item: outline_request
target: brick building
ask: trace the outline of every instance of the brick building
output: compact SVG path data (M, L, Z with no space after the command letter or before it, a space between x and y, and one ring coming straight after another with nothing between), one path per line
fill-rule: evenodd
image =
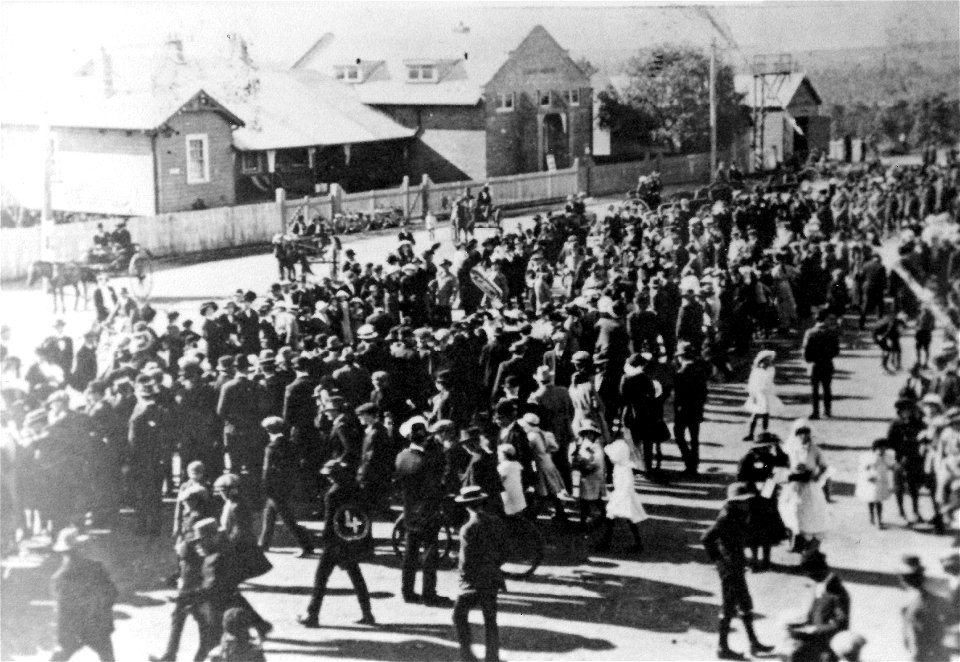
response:
M361 101L389 115L400 124L416 130L416 138L410 146L408 167L411 178L426 173L436 181L475 179L566 167L592 149L592 93L590 80L567 53L542 26L536 26L518 42L503 34L477 34L461 24L452 29L422 25L393 40L380 29L324 35L295 62L293 70L312 70L326 74L353 88ZM504 51L504 44L516 44L512 51Z

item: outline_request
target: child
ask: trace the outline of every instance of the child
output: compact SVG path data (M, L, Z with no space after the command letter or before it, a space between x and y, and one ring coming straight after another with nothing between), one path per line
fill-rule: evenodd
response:
M598 551L606 551L610 549L615 519L626 519L634 540L634 545L630 550L641 554L643 548L638 523L648 518L635 488L634 479L634 469L639 468L634 458L635 453L624 439L620 438L609 444L604 449L607 456L613 464L613 492L610 496L606 510L606 518L600 543L596 546Z
M873 338L882 351L881 365L885 371L898 371L901 367L901 356L900 333L904 323L900 316L891 313L888 318L879 324L873 331Z
M425 228L428 233L428 238L431 243L435 241L435 235L437 223L437 219L432 210L428 210L424 218Z
M578 432L579 438L572 458L572 468L579 473L579 506L581 527L584 532L588 531L587 521L592 507L596 507L602 517L605 513L602 499L606 496L605 462L603 450L599 442L602 432L592 421L585 421Z
M261 647L250 639L249 631L252 626L252 617L246 610L235 607L229 609L224 612L222 624L223 632L220 645L211 652L208 659L212 662L230 662L234 661L251 662L265 662L265 656Z
M521 478L522 470L520 463L516 461L516 449L510 444L500 444L497 449L499 462L498 469L503 489L501 493L505 514L509 517L521 513L526 509L527 505Z
M210 491L210 486L207 481L205 465L200 461L193 461L187 465L187 473L188 479L181 484L179 488L176 502L173 523L173 535L179 543L181 539L181 532L192 533L192 523L187 526L183 526L184 510L183 499L187 493L193 493L195 499L200 499L195 504L194 510L200 513L196 520L202 519L214 515L213 508L213 501ZM195 491L197 487L202 488L202 493Z
M924 306L917 320L917 325L915 333L916 364L924 368L928 367L930 355L930 346L933 332L936 327L936 320L929 306Z
M868 503L870 523L876 525L881 531L884 527L882 520L883 509L881 504L892 495L892 466L886 455L886 440L882 438L873 441L871 453L863 455L859 463L858 476L855 491L856 497Z

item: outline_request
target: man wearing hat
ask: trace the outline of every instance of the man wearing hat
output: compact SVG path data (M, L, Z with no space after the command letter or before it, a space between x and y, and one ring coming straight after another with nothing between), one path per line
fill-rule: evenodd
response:
M654 443L662 441L658 436L659 430L657 423L663 420L658 416L657 393L652 379L643 371L650 358L650 354L634 354L627 359L620 387L620 393L622 405L622 418L624 426L630 431L630 436L634 445L641 447L645 470L648 475L654 470Z
M201 336L205 340L207 357L211 364L217 364L220 358L228 352L229 334L222 320L217 316L218 308L217 304L211 300L200 305L200 313L204 319L201 329Z
M178 427L181 465L184 469L193 461L198 460L202 462L212 476L220 475L223 466L222 427L216 412L218 393L203 377L203 372L200 364L196 359L182 358L179 363L179 377L173 388L177 405L176 411L178 418L191 424Z
M335 567L339 567L346 571L356 592L363 616L357 623L374 626L376 622L372 613L370 597L358 560L364 545L369 543L371 532L371 521L368 514L362 509L360 492L356 482L354 468L336 459L328 461L321 473L329 478L331 485L324 497L323 549L316 570L311 598L305 613L297 618L298 622L308 628L320 627L319 615L329 579Z
M351 408L355 408L361 404L368 401L372 388L371 374L367 369L357 363L354 351L349 347L343 349L340 354L342 365L333 372L332 376L340 392Z
M88 454L91 498L90 506L94 521L99 525L113 526L119 511L121 488L122 484L121 463L126 447L126 439L123 434L118 434L118 428L127 424L128 420L120 421L115 417L114 410L107 398L107 383L100 380L92 380L84 390L86 426L91 443Z
M906 604L901 608L902 627L904 642L910 662L933 662L948 659L943 644L946 623L948 617L946 608L942 600L926 587L925 569L917 556L904 556L903 566L899 573L900 582L907 595Z
M838 633L848 629L850 613L850 597L840 579L830 568L823 553L818 550L812 550L804 555L800 569L815 582L814 591L814 599L803 622L790 624L787 629L794 645L790 659L800 661L829 659L831 655L831 639Z
M469 422L470 406L467 401L469 397L455 381L452 373L448 370L443 370L436 374L434 383L438 393L431 398L432 409L427 418L429 423L435 423L441 420L450 420L457 429L463 428Z
M389 491L383 488L391 482L398 450L392 442L392 436L383 423L377 406L368 402L357 407L355 412L364 428L364 435L361 459L357 477L361 490L364 507L371 515L380 514L389 503Z
M50 660L59 661L69 660L77 651L86 646L92 649L102 662L113 662L114 656L111 635L113 631L113 606L118 596L118 591L101 563L85 558L79 549L86 539L73 527L61 530L51 551L61 554L62 563L51 579L52 590L56 605L57 647Z
M500 645L497 621L497 595L504 582L500 568L504 560L504 551L506 547L505 533L499 518L486 512L484 507L488 499L487 493L477 486L462 487L454 501L466 508L470 516L460 530L460 546L459 564L460 588L453 610L453 622L455 626L463 660L476 660L472 648L472 638L468 618L471 610L479 605L483 614L485 634L485 661L498 662Z
M313 543L309 534L297 521L291 503L299 463L296 451L286 434L284 420L276 416L269 416L262 421L262 426L268 436L268 442L264 454L262 481L262 488L265 499L262 527L258 543L263 551L268 551L272 540L277 515L296 538L301 548L300 559L313 554Z
M752 448L746 452L739 462L736 476L737 480L753 485L757 491L757 495L751 503L751 526L745 541L751 549L753 556L755 573L770 569L770 548L786 538L786 529L777 507L779 490L777 470L789 468L789 458L780 445L780 438L775 434L765 431L759 434Z
M818 419L820 415L820 399L822 388L824 413L829 419L831 415L832 395L831 387L834 371L833 359L837 357L840 351L838 337L826 324L831 314L826 310L821 310L817 315L817 323L805 333L802 346L804 359L810 366L810 379L813 409L810 419Z
M268 400L266 388L249 378L249 364L246 356L239 354L235 358L236 373L232 379L225 383L221 389L216 412L223 422L223 432L224 448L228 462L228 468L238 475L245 466L255 481L259 481L263 456L264 434L260 424L267 412Z
M130 467L130 482L133 492L136 515L136 533L142 535L161 536L162 485L166 470L165 463L170 461L174 444L171 436L176 428L171 412L158 400L159 390L154 380L146 375L139 375L136 384L137 402L129 420L128 454Z
M69 384L78 391L83 392L87 385L96 378L98 373L97 364L97 345L100 336L97 331L91 330L84 334L83 343L76 353L73 370L69 375Z
M717 655L722 660L745 660L744 655L729 648L728 639L732 617L739 615L749 640L751 654L755 656L771 652L774 648L763 645L758 639L753 626L753 605L746 580L746 561L744 551L744 540L750 501L755 495L753 487L747 483L737 482L728 485L726 501L715 522L702 536L701 541L707 553L716 566L720 577L722 604L718 627L719 639Z
M552 454L554 463L563 478L568 491L572 491L572 482L569 455L569 447L574 441L573 426L574 410L568 389L554 384L554 375L546 365L541 365L533 375L539 387L527 398L531 411L539 416L542 429L552 433L559 449Z
M328 435L328 442L330 450L337 459L351 467L354 472L359 468L362 455L364 434L363 427L350 405L341 395L332 395L320 404L322 413L331 420L331 425Z
M708 395L708 386L709 372L697 349L687 341L680 341L677 346L677 358L678 366L674 379L674 436L686 467L686 474L697 475L700 455L699 450L699 432ZM688 431L690 436L689 447L685 438Z
M405 527L405 545L402 572L402 595L405 602L412 603L422 602L439 606L447 603L448 599L440 598L436 592L438 555L438 536L441 519L440 508L443 495L444 456L441 449L429 440L424 419L415 416L400 427L409 440L409 446L398 454L396 461L396 471L402 494L403 511ZM424 552L422 564L423 582L422 597L415 594L415 579L420 560L421 548Z
M267 393L267 414L274 416L282 416L286 389L294 377L292 373L281 372L277 371L275 352L269 349L263 349L259 355L257 365L259 379Z
M433 296L433 325L442 327L451 325L452 320L452 308L459 289L459 285L457 279L450 270L452 263L449 259L443 259L439 264L439 268L435 277L429 286Z
M51 362L61 367L65 380L70 378L74 360L74 346L72 338L64 333L66 323L61 319L57 319L54 324L54 334L47 339L47 342L52 349L52 357Z

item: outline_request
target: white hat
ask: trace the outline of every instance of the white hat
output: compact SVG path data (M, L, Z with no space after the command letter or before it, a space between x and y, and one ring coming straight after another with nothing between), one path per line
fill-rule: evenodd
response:
M540 425L540 420L539 416L531 412L528 412L523 415L522 420L528 424L537 427Z
M60 531L56 542L52 549L55 552L67 552L76 548L82 543L88 540L87 536L81 535L77 529L73 527L69 527Z
M427 428L428 424L427 420L421 416L415 416L402 423L399 430L402 437L409 437L412 431L413 425L419 424L426 428Z

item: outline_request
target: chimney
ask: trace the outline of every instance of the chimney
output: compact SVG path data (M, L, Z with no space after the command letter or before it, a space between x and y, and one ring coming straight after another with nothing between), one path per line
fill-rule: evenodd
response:
M109 54L105 48L101 46L102 73L104 97L112 97L115 91L112 64L112 60Z
M185 62L183 50L183 43L181 38L175 34L168 37L165 45L170 58L177 64L184 64Z

